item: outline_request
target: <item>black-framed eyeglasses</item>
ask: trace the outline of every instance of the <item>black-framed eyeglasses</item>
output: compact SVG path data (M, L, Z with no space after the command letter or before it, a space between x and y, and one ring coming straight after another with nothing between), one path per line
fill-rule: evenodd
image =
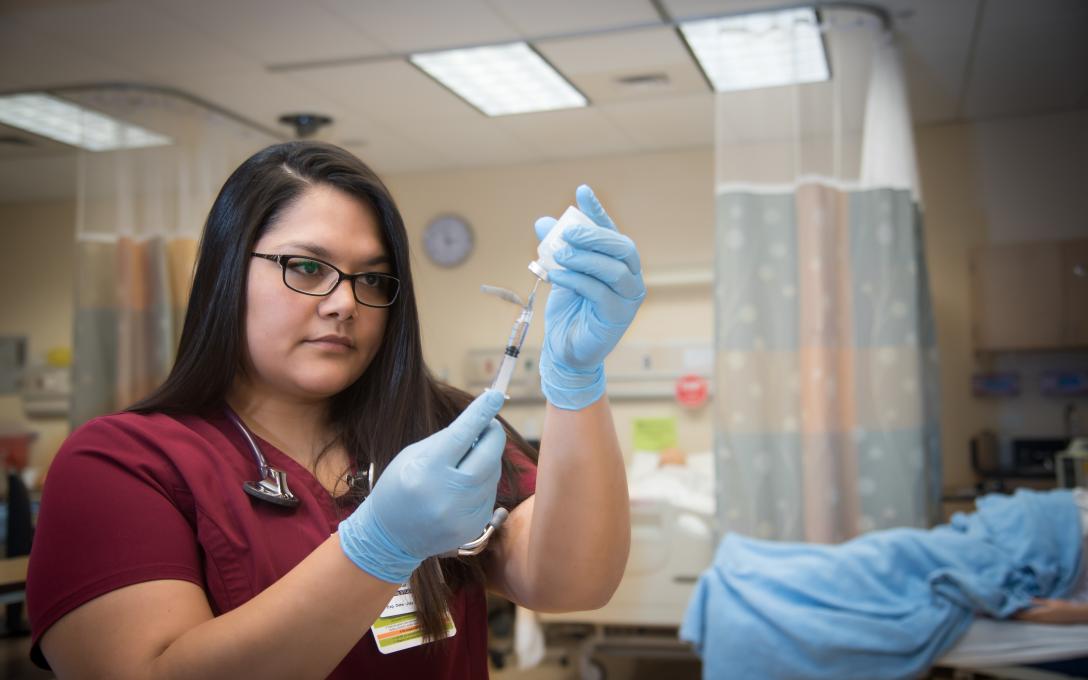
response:
M290 289L306 295L317 296L327 296L335 290L343 280L351 281L354 298L362 305L381 308L391 306L398 295L400 284L399 279L390 274L373 272L346 274L331 264L311 256L283 254L279 255L251 252L252 256L270 260L281 265L283 272L283 282Z

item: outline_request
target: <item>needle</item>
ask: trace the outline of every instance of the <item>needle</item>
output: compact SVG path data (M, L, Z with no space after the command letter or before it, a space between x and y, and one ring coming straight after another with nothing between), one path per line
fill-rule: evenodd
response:
M524 306L525 310L531 311L533 307L534 302L536 293L542 279L537 278L534 283L533 287L528 297L528 300Z

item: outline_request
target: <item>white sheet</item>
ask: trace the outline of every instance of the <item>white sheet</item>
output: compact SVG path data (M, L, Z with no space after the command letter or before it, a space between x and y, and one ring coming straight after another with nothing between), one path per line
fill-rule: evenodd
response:
M660 455L655 452L634 451L627 469L630 499L634 502L666 502L680 509L706 516L713 516L715 512L714 470L713 455L709 452L691 453L686 455L686 465L659 465Z
M937 665L968 668L972 667L1022 664L1075 658L1088 655L1088 625L1048 625L1017 621L1000 621L984 618L975 621L955 647L939 660Z

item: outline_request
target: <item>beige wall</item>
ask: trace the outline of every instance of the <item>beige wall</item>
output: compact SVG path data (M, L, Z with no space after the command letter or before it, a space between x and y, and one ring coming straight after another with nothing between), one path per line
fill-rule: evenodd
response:
M978 184L975 157L968 126L958 124L918 128L916 134L924 208L926 247L940 357L942 449L945 485L959 485L967 482L971 475L967 454L969 437L993 416L987 408L969 396L968 381L973 355L970 332L971 317L968 259L970 249L986 241L985 215Z
M971 142L978 157L979 200L985 211L988 243L999 243L1036 240L1059 240L1088 237L1088 110L1033 117L1017 117L983 122L970 128Z
M713 153L708 149L449 172L390 176L386 178L403 211L415 249L413 265L419 294L427 361L437 373L463 385L465 351L471 348L500 348L513 317L513 308L478 292L482 282L526 291L532 280L524 266L536 252L532 224L538 215L556 215L572 202L574 189L581 181L592 185L621 228L639 243L647 274L711 267L713 254ZM1084 234L1086 207L1084 159L1088 112L984 122L921 127L916 131L926 217L926 242L942 363L942 425L946 484L968 483L968 440L978 429L1000 425L999 406L971 399L968 380L975 364L971 346L967 259L971 247L991 241L1063 238ZM0 205L0 230L12 259L0 270L1 332L29 334L32 357L41 357L49 348L70 343L72 299L71 285L73 208L70 203ZM627 337L632 343L679 339L710 342L713 333L711 289L707 287L653 289ZM419 246L425 223L445 211L459 213L471 222L479 242L470 260L449 271L430 265ZM621 440L629 450L631 419L640 415L677 415L682 446L692 451L708 449L713 438L709 412L684 413L667 401L617 401L615 411ZM542 408L512 404L506 415L530 436L540 431ZM45 434L35 453L40 457L52 452L64 428L60 421L30 423ZM0 396L0 423L23 420L18 399ZM538 318L527 343L540 344L543 322Z

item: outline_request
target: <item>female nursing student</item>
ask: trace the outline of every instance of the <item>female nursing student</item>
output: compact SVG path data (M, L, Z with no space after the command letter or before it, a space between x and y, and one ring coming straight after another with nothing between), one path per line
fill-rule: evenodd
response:
M45 485L27 587L36 659L45 658L59 677L162 678L486 678L485 588L529 608L548 611L590 609L605 604L618 584L629 547L629 516L622 460L604 391L603 360L629 325L645 293L637 250L615 227L587 186L577 190L578 206L600 226L569 231L546 309L541 379L548 402L537 469L526 442L494 420L504 399L495 391L473 398L436 381L424 367L405 228L388 190L367 166L344 150L320 143L290 142L261 150L231 174L212 207L204 231L176 364L159 390L126 412L92 420L72 435L56 458ZM299 505L287 509L246 495L242 484L260 477L244 435L231 418L241 419L271 466L286 471ZM428 641L376 624L380 639L403 642L401 651L379 652L372 626L380 615L412 611L398 585L410 582L417 621ZM435 558L480 535L495 506L496 496L512 515L479 559ZM373 462L379 472L373 491L354 479ZM555 222L544 217L535 225L542 236Z

